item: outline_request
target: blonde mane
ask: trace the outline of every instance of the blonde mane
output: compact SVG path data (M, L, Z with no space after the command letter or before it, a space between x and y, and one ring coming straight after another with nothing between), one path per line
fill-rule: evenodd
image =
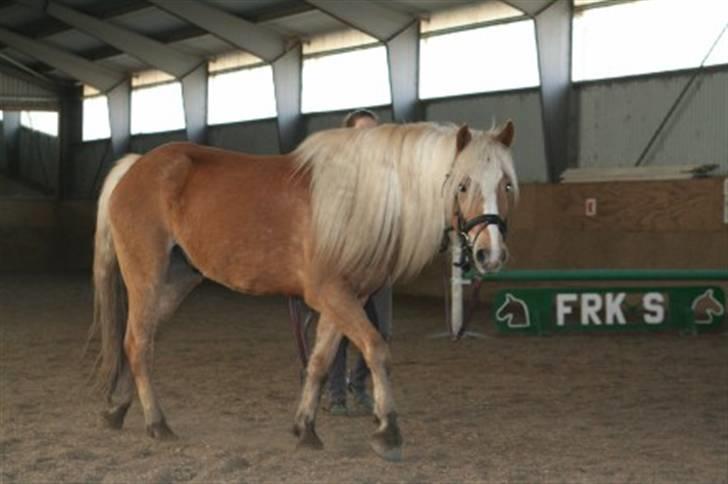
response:
M516 181L509 149L497 142L492 132L472 131L472 142L457 156L456 141L458 126L427 123L400 125L385 124L374 128L356 129L345 128L319 132L306 139L294 153L300 169L310 172L315 243L315 257L319 265L349 276L351 282L360 281L363 287L380 284L388 280L406 279L418 274L436 253L443 236L443 230L453 212L453 205L460 181L470 178L485 189L495 189L500 174L505 173L515 185Z

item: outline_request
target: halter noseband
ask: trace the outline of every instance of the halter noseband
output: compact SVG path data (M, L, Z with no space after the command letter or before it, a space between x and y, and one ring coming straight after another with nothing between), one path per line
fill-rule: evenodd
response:
M507 234L507 223L497 214L482 214L474 217L468 220L463 216L456 194L455 199L455 214L457 218L457 235L461 248L461 255L460 260L454 264L466 271L470 270L474 260L473 243L467 234L474 228L481 225L485 228L490 225L496 225L504 240ZM442 252L446 251L449 245L449 240L448 233L455 228L449 227L444 230L443 239L440 251Z

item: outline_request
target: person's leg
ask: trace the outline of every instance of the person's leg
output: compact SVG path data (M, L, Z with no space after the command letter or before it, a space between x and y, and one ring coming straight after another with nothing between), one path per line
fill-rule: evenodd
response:
M329 410L332 415L341 415L346 414L346 367L348 340L343 337L339 344L336 355L329 370L328 383L329 405Z
M366 393L366 381L370 374L370 371L363 356L359 354L354 367L351 372L349 380L350 389L355 395L363 393ZM375 328L379 331L379 317L372 297L370 297L365 304L364 309L368 319Z

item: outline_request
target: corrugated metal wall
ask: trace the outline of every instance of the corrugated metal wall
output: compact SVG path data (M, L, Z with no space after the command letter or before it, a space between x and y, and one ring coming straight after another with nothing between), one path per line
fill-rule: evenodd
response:
M212 126L209 130L209 140L211 145L227 149L244 152L259 154L263 154L278 153L279 147L276 120L263 120L251 122Z
M58 99L56 95L35 85L13 77L4 74L0 71L0 110L28 110L32 109L43 110L54 110L58 108Z
M543 134L542 130L540 97L538 89L514 93L495 94L428 101L425 107L426 119L433 121L444 122L466 123L475 129L489 129L494 123L501 124L510 118L515 124L515 136L512 153L520 181L537 182L546 181L547 175Z
M58 189L59 171L59 143L58 138L21 126L20 133L20 158L22 162L19 165L21 180L28 181L50 193L56 193Z
M633 166L682 88L689 80L688 74L606 82L584 85L577 89L578 109L580 119L578 157L581 166ZM722 172L728 172L728 71L713 71L702 74L690 90L643 162L644 166L670 164L715 163L720 164Z

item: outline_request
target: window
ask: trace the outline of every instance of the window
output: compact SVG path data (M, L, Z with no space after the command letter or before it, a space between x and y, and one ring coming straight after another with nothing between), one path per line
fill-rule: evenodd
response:
M58 113L53 111L22 111L20 121L22 126L24 126L32 130L41 132L56 137L58 136Z
M208 124L218 124L275 117L277 113L272 68L267 65L225 72L210 74L208 92Z
M0 121L4 120L3 119L3 112L4 111L0 110Z
M82 127L82 141L88 141L110 138L109 110L107 97L102 95L97 95L90 97L84 97L83 102Z
M186 125L181 85L173 76L158 70L146 70L134 74L131 83L132 87L131 96L131 134L137 134L163 132L184 129Z
M420 46L420 78L419 95L421 99L539 86L539 79L534 24L532 20L521 20L507 23L448 33L432 35L422 38Z
M573 24L573 50L572 77L574 81L615 77L694 67L699 66L724 27L728 18L728 2L717 0L641 0L641 1L586 8L575 13ZM706 65L728 63L728 32L724 32L720 41L706 61Z
M307 113L390 104L391 100L386 48L382 46L375 46L331 54L317 55L304 59L302 69L302 112Z
M181 84L177 82L168 82L162 84L133 88L131 94L131 134L153 133L185 129L185 120Z

